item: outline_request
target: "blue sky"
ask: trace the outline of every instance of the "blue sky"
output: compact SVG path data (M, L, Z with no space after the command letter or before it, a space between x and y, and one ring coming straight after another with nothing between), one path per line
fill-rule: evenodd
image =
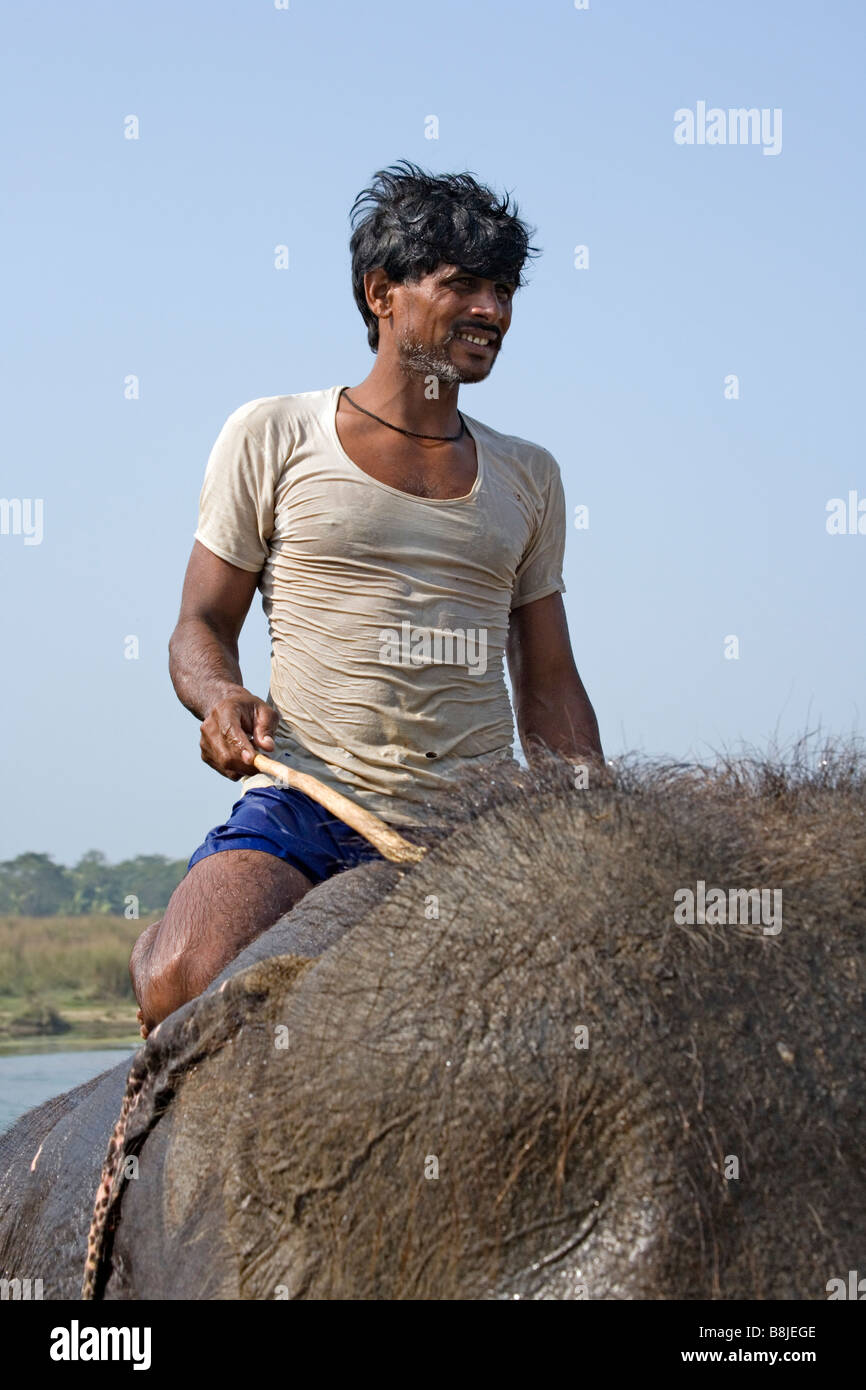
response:
M591 0L588 12L565 0L406 1L294 0L281 11L270 0L49 4L7 12L0 102L5 140L4 314L2 498L43 500L44 538L1 534L5 794L0 822L0 858L37 848L68 862L88 848L187 856L227 811L237 790L199 762L197 722L175 700L165 650L174 623L206 458L225 417L247 399L360 381L373 363L349 285L348 207L374 171L403 157L440 171L465 170L514 193L543 250L516 302L513 326L490 380L460 393L467 413L550 448L561 465L569 508L589 506L589 529L568 531L565 599L578 666L595 704L608 757L632 748L687 759L820 726L829 733L863 732L865 535L828 535L827 501L866 489L862 431L864 6L843 2ZM766 156L759 145L676 145L673 112L698 105L782 110L782 152ZM247 686L265 696L269 648L257 598L240 651ZM289 246L289 270L274 269L275 245ZM574 246L589 247L589 268L574 269ZM140 399L123 398L128 375L139 377ZM126 636L139 638L139 659L124 659ZM139 118L139 139L123 138L128 115ZM739 378L739 399L725 399L725 377ZM725 659L727 636L739 638L739 660ZM424 138L435 114L440 138Z

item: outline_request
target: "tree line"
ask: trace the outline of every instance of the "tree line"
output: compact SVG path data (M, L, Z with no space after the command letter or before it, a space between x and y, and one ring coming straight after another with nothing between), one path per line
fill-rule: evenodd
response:
M162 855L142 855L111 865L100 850L90 850L71 868L55 863L51 854L27 852L0 863L0 915L52 916L57 915L122 915L131 919L165 909L174 889L186 872L186 860L170 860Z

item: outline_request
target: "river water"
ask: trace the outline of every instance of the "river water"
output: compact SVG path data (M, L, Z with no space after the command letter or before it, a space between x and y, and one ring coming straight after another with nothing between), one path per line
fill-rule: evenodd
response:
M50 1049L39 1052L0 1056L0 1133L8 1129L22 1113L116 1065L125 1056L132 1057L133 1049L123 1046L64 1051Z

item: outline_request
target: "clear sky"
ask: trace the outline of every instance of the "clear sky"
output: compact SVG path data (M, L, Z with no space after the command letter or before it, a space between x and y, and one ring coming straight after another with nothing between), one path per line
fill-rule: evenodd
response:
M197 722L175 700L166 663L207 455L226 415L250 398L359 382L373 362L350 290L347 210L374 171L404 156L436 171L471 170L484 181L513 191L543 250L516 302L512 328L489 382L462 389L461 407L498 429L543 443L560 461L569 509L589 507L589 529L568 529L565 576L572 642L610 757L632 748L687 759L820 726L830 733L863 732L865 535L828 535L827 502L866 492L863 440L864 190L863 161L866 7L857 0L591 0L587 11L568 0L289 0L152 0L146 4L44 2L7 8L2 58L4 339L2 364L4 439L0 497L43 501L42 543L29 545L11 510L1 538L4 786L0 859L33 848L68 862L87 849L186 856L227 812L237 789L199 762ZM709 107L782 111L778 154L760 144L676 143L674 112ZM268 647L258 597L241 642L246 685L267 694ZM274 247L289 247L289 269L275 269ZM124 399L127 377L139 378L140 399ZM588 268L575 269L575 246L588 246ZM138 117L139 139L124 138L127 117ZM138 638L138 659L125 658L127 637ZM739 398L725 398L728 377L738 378Z

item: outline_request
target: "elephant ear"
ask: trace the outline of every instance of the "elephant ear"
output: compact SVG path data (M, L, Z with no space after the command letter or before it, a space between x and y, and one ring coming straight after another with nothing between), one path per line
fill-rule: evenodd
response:
M219 1052L239 1031L252 1008L277 986L288 989L316 962L293 954L261 961L224 981L215 992L199 996L156 1027L133 1059L119 1115L111 1136L95 1199L87 1247L82 1293L83 1300L101 1299L110 1272L112 1247L126 1184L127 1159L139 1153L149 1133L169 1107L176 1089L190 1067Z

